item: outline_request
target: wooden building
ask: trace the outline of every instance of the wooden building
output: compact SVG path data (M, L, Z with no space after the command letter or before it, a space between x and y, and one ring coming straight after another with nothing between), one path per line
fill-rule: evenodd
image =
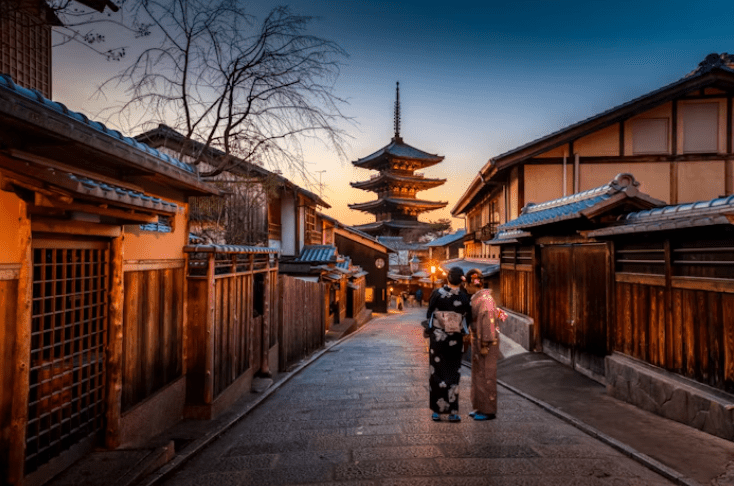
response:
M466 235L466 229L460 229L453 233L445 235L425 244L429 251L428 259L432 260L440 261L462 258L464 255L464 246L463 242Z
M588 191L524 208L519 217L501 226L491 244L501 247L501 293L504 306L514 313L532 318L535 348L607 385L608 393L650 411L729 439L734 439L734 360L734 298L734 231L734 196L671 206L638 191L641 186L628 174L620 174L608 184Z
M367 156L353 162L354 167L378 171L378 174L367 180L351 183L352 187L376 193L378 198L372 201L350 204L350 208L375 215L375 222L356 226L360 230L375 236L414 236L427 232L430 228L428 223L418 221L418 216L423 213L445 207L448 203L417 199L416 194L420 191L440 186L445 183L445 179L426 178L423 174L414 171L437 165L444 157L424 152L405 143L400 135L400 117L399 86L398 82L395 109L395 134L390 144Z
M218 194L216 189L200 181L194 168L142 144L17 84L8 76L1 75L0 88L0 248L0 366L0 483L18 484L25 476L48 477L98 444L113 448L133 444L181 419L184 405L186 362L182 338L186 328L186 275L184 247L188 238L188 197ZM139 419L148 415L160 418L140 428Z
M499 247L487 244L496 233L498 226L518 217L522 208L529 204L552 200L598 187L619 173L633 173L646 194L670 204L690 202L734 194L734 137L732 101L734 94L734 58L727 54L711 54L692 72L679 80L633 100L490 159L479 172L451 211L454 217L466 217L467 227L466 256L499 258Z
M163 152L195 165L201 173L207 173L224 164L228 170L205 180L222 189L225 197L196 197L191 199L191 230L194 235L203 238L206 243L219 244L256 245L279 249L280 258L285 261L298 257L306 245L322 244L322 230L317 221L318 209L331 207L321 197L296 185L281 175L223 153L215 148L204 149L202 144L188 139L168 126L161 125L155 129L138 135L136 139Z

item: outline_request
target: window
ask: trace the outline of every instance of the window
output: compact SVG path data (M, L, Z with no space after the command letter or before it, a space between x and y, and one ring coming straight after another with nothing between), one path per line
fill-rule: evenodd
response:
M636 154L668 153L668 118L651 118L649 119L640 119L633 121L631 126L632 132L633 153Z
M718 152L718 123L719 103L693 103L681 105L681 113L683 129L683 153L692 153Z

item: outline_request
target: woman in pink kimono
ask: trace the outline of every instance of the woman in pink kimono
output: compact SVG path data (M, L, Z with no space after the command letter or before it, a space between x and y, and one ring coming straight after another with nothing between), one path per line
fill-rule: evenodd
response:
M507 317L503 310L498 308L491 294L491 290L482 288L482 273L474 268L467 273L467 290L471 295L472 320L471 325L471 399L473 411L468 415L476 420L490 420L496 418L497 408L497 362L499 355L499 339L498 320L504 321Z

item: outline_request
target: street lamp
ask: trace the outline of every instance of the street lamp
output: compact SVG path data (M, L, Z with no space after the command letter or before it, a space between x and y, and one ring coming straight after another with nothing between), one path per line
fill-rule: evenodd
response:
M433 290L435 286L435 281L436 267L435 265L431 265L430 269L431 273L431 289Z

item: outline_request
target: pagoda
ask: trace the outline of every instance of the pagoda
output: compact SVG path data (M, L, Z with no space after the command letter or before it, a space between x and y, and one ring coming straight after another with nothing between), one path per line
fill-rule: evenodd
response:
M440 163L445 157L424 152L404 143L400 135L400 102L398 81L396 89L395 116L395 133L391 143L370 155L352 162L355 167L379 171L368 180L349 183L353 187L377 193L377 200L348 205L352 209L374 214L376 218L375 222L354 227L373 236L398 236L407 231L416 230L427 231L431 224L418 221L419 214L445 207L449 203L416 199L417 192L439 186L445 183L446 179L427 178L415 171Z

